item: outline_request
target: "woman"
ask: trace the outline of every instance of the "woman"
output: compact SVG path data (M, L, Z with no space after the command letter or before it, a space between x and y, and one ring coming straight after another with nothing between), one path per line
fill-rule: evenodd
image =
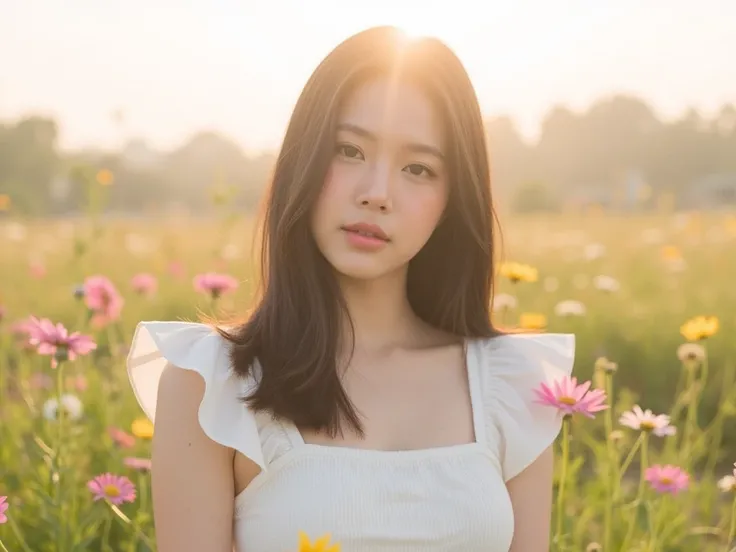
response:
M554 410L533 404L535 387L572 371L574 342L571 335L504 335L491 324L489 310L492 295L494 222L485 136L479 106L465 68L448 48L435 39L405 40L396 29L382 27L361 32L336 47L313 72L296 105L273 173L262 230L262 294L246 322L225 329L180 322L142 322L137 328L129 359L129 373L138 400L155 425L152 472L155 519L160 552L209 551L282 552L296 549L300 530L314 538L329 532L345 552L547 551L552 480L552 444L562 424Z

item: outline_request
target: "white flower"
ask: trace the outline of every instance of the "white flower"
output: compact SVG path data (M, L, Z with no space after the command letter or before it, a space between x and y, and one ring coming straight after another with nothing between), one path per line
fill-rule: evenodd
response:
M603 275L599 275L593 278L593 283L594 287L599 290L609 292L615 292L620 289L620 285L618 281L613 278L609 276Z
M599 357L596 361L594 366L595 370L610 374L615 373L618 369L618 364L610 360L605 357Z
M684 343L678 347L677 352L678 359L682 362L700 362L704 360L706 355L704 347L697 343Z
M606 251L605 245L598 243L593 243L585 246L584 253L586 259L590 261L603 257Z
M79 419L83 412L83 406L81 402L76 396L69 394L64 394L61 398L62 409L64 408L66 415L69 419L74 420ZM44 403L43 410L44 417L48 420L54 421L57 419L58 407L58 402L56 398L51 398Z
M651 410L642 411L639 405L635 405L631 411L624 412L619 419L620 424L633 429L642 431L651 432L659 437L673 435L676 433L676 428L670 425L670 420L669 416L662 414L658 415L654 415Z
M584 304L579 301L573 300L565 300L558 303L555 307L555 314L562 317L571 316L584 316L586 313L586 308Z
M720 479L717 483L719 490L723 492L736 492L736 475L726 475Z
M502 293L495 296L493 300L493 311L495 312L515 309L517 306L517 300L513 295Z

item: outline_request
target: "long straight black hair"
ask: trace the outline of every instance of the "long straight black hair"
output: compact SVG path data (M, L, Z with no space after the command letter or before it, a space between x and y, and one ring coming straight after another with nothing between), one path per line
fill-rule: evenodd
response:
M258 234L261 242L261 271L260 294L246 321L228 329L217 329L230 342L232 368L241 376L257 375L259 381L254 393L242 399L255 411L267 411L303 427L335 436L349 427L363 435L360 418L342 386L336 358L343 318L347 312L333 269L319 251L310 230L311 210L321 191L334 152L337 117L342 104L352 91L369 77L396 75L419 86L433 101L444 124L450 191L445 213L426 245L410 262L407 281L408 300L418 316L432 326L462 337L490 337L501 333L492 325L490 309L493 292L495 217L491 195L489 162L484 127L477 97L465 69L453 52L438 39L424 38L408 41L399 30L391 27L377 27L359 33L342 42L320 63L305 85L292 114L265 199L263 223ZM256 360L261 368L255 375Z

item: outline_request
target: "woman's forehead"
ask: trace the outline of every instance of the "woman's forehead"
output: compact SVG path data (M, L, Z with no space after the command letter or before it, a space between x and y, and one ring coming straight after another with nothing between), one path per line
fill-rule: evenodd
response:
M387 77L370 80L357 87L344 103L338 118L338 128L356 131L364 130L367 137L379 140L390 140L405 143L421 143L441 151L443 139L441 121L437 110L430 97L416 85L401 79L392 79Z

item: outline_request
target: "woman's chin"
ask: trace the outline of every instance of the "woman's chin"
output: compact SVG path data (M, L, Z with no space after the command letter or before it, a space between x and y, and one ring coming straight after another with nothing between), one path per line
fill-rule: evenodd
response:
M396 267L387 265L387 264L376 259L358 259L352 258L350 259L338 259L331 263L339 278L364 281L381 279L396 273L397 271Z

